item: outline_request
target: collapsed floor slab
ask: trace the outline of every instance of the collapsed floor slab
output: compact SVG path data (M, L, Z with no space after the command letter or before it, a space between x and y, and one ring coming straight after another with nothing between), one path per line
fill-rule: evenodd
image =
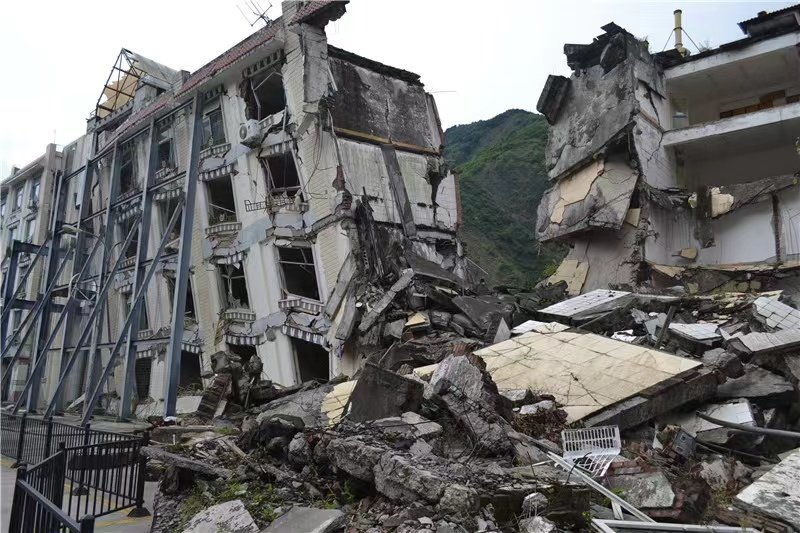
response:
M637 346L589 333L562 331L548 334L530 332L475 352L486 361L488 371L500 389L517 389L526 388L551 394L564 406L569 422L581 420L590 425L600 425L600 419L614 419L624 427L629 427L685 402L710 396L715 385L713 375L703 369L700 363L641 346ZM613 411L606 416L598 416L611 407Z

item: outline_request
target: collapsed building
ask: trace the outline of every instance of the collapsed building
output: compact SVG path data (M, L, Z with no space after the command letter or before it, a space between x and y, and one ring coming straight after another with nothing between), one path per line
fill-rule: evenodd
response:
M443 136L434 100L416 75L328 45L324 26L344 15L347 2L284 2L283 15L194 72L176 71L124 48L119 54L88 124L87 134L59 152L58 183L52 189L53 231L33 240L56 251L47 257L46 273L34 292L49 300L31 321L42 324L28 367L21 353L7 352L24 378L10 399L25 395L28 409L46 406L47 415L75 401L87 417L98 405L126 419L136 404L149 404L146 413L174 414L178 390L217 388L217 400L232 386L230 373L214 373L232 363L282 386L352 374L364 363L354 335L357 318L381 295L364 294L365 281L384 282L410 264L433 265L452 281L467 276L456 234L460 218L456 178L442 158ZM7 289L16 281L4 275Z
M572 76L549 76L536 107L552 125L545 160L553 186L545 193L538 209L536 235L540 242L561 241L571 246L554 279L568 280L572 294L599 288L667 287L681 284L694 293L727 286L730 290L797 287L799 190L798 186L800 123L800 60L797 53L800 31L796 6L740 22L745 38L691 55L683 46L680 22L676 21L676 48L651 54L649 44L611 22L591 44L566 44L564 50Z

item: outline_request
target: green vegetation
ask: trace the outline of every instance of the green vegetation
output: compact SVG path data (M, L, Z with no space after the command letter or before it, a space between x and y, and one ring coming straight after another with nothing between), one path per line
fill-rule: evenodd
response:
M214 505L237 499L241 500L257 524L262 526L275 520L276 516L273 510L284 503L284 499L275 492L272 485L258 482L244 483L233 481L223 484L198 480L192 491L183 502L180 509L181 529L199 512Z
M513 108L489 120L451 127L445 132L446 144L445 156L460 176L460 183L463 221L460 236L466 244L469 257L488 273L492 284L530 287L555 269L565 252L561 247L538 244L535 238L536 209L543 193L549 186L544 164L544 152L547 138L548 126L543 116Z

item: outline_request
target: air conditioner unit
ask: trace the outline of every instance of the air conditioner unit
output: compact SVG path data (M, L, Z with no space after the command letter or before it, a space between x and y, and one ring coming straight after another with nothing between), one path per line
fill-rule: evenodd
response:
M258 147L261 143L263 135L262 132L262 125L260 121L251 119L240 125L239 136L240 143L251 148Z

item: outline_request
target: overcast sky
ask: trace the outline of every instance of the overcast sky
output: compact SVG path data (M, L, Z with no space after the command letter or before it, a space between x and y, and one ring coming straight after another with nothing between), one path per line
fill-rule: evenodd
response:
M486 119L510 108L534 109L544 80L549 73L569 74L562 51L564 42L587 43L602 32L599 27L612 20L638 36L648 38L653 52L662 50L673 26L673 9L683 8L683 28L698 45L707 42L714 46L743 37L736 23L763 11L784 8L793 2L573 2L561 0L392 0L352 0L343 18L327 26L330 43L370 58L420 74L429 92L434 92L444 127ZM9 175L11 165L23 166L43 153L47 143L66 144L86 131L86 119L94 106L120 48L125 47L175 69L193 71L254 31L237 9L244 0L174 0L90 1L6 0L0 11L0 179ZM268 12L273 18L280 15L280 0L273 0L275 6ZM692 52L695 48L687 38L685 44Z

